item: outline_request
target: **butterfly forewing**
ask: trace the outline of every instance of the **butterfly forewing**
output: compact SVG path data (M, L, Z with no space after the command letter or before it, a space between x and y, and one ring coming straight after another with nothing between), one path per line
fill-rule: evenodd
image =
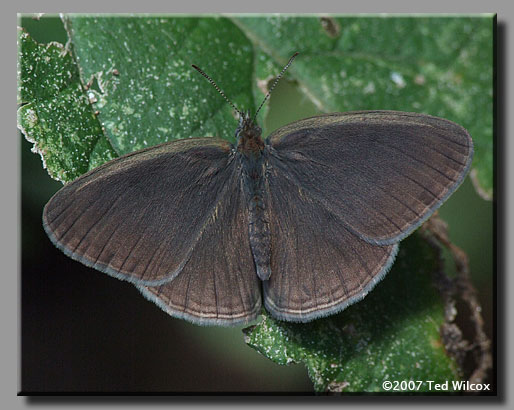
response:
M392 244L402 239L410 233L436 209L461 183L469 168L473 152L472 141L465 129L447 120L420 114L385 111L370 111L339 114L330 114L301 120L275 131L269 138L276 167L301 183L304 194L338 217L345 225L362 239L375 244Z
M232 195L227 191L228 183L234 176L235 165L231 158L229 144L220 140L208 139L191 139L161 145L119 158L95 169L67 185L54 196L45 207L43 218L45 229L54 243L72 258L114 276L140 284L160 284L172 279L179 273L190 258L200 239L207 223L217 211L220 202L224 195Z

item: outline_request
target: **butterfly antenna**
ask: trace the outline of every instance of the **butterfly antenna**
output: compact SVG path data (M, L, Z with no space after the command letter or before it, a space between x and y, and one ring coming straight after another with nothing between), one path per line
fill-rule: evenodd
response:
M264 99L257 110L252 120L253 123L256 119L259 112L265 103L269 98L272 91L275 87L282 76L292 63L293 61L299 53L295 52L290 58L288 62L276 78Z
M215 88L222 96L233 108L240 116L240 117L244 118L244 116L242 112L231 102L225 94L211 78L203 71L197 66L193 64L192 63L192 67L195 69L211 83Z

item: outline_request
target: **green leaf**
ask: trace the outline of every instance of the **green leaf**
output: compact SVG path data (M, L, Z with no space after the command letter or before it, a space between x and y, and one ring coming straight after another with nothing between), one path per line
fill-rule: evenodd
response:
M340 314L305 324L289 323L275 320L265 313L261 322L255 326L244 329L245 341L252 347L278 364L304 363L316 391L371 392L385 392L381 384L385 381L432 381L440 383L450 380L459 380L459 375L455 362L446 353L440 339L439 329L444 321L444 312L440 296L432 284L432 275L438 267L436 251L416 233L403 242L395 264L384 280L362 301L348 308ZM416 391L430 391L426 382Z
M254 65L254 77L252 82L253 88L254 101L258 104L261 104L269 90L275 80L277 73L279 73L283 67L279 65L265 53L257 49L255 52ZM266 118L269 108L269 104L263 104L259 114L259 118ZM263 131L263 135L267 135L270 130L266 130L266 121L261 121Z
M204 78L192 68L191 64L197 65L214 79L236 106L243 110L254 109L252 47L250 42L238 28L225 18L169 18L91 17L69 16L65 21L81 71L81 76L84 82L97 79L99 90L94 92L96 101L93 106L100 112L99 117L114 148L121 154L176 139L204 136L217 136L233 142L237 122L230 106Z
M446 118L461 124L470 132L475 144L474 181L485 198L492 196L493 50L493 14L473 17L338 17L329 19L335 30L332 34L322 22L328 19L278 16L266 17L233 17L236 23L255 44L282 66L295 50L301 53L288 73L295 78L302 89L316 104L320 110L327 112L376 109L386 109L421 112Z
M34 143L34 151L40 154L49 173L54 178L64 182L71 181L94 167L116 156L105 137L86 96L82 89L76 66L70 54L61 44L53 43L46 45L37 44L24 30L18 30L18 38L20 53L18 65L18 103L23 104L18 111L18 126L28 140Z

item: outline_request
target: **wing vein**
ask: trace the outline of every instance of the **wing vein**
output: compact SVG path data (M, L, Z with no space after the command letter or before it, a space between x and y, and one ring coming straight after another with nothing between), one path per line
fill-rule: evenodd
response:
M339 214L334 211L330 205L325 202L327 201L319 197L316 193L309 190L306 190L294 175L289 175L285 172L282 174L291 182L299 188L305 193L306 193L314 200L320 204L329 212L334 216L343 222L347 227L349 229L354 233L354 228L346 221L342 220ZM380 214L386 219L394 226L401 231L403 229L399 226L385 214L382 210L372 207L373 210ZM370 206L369 202L367 202L359 194L360 204ZM358 194L357 190L354 194Z
M397 151L401 153L407 157L411 158L414 162L418 162L423 164L438 173L449 181L454 182L454 180L449 177L438 169L427 163L409 154L397 147L386 144L378 140L374 141L390 150L392 149Z
M91 231L104 217L112 208L118 201L119 197L110 207L106 209L98 219L88 228L86 232L79 241L77 245L76 245L73 250L74 254L76 250ZM84 211L77 219L79 219L90 207L89 205ZM70 227L67 229L71 229L71 225ZM83 253L86 254L86 252ZM63 235L62 238L64 237Z

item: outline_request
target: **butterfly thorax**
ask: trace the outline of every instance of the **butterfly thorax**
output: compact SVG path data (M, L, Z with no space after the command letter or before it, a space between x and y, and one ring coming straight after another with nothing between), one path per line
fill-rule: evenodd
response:
M246 115L240 122L239 126L236 132L237 144L237 150L248 157L260 157L265 146L265 144L261 136L262 132L261 128L248 117Z

